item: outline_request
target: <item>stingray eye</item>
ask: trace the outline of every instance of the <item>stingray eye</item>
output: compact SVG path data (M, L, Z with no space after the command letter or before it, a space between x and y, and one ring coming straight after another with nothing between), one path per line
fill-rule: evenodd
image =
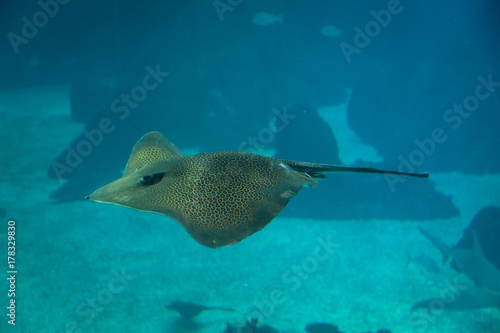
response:
M154 185L160 182L164 176L166 174L164 173L157 173L155 174L147 175L143 177L142 178L140 181L142 184L147 185Z

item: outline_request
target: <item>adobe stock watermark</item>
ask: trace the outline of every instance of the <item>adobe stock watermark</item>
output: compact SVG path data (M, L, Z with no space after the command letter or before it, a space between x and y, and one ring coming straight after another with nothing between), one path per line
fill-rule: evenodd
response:
M226 12L233 12L236 7L240 5L243 1L244 0L214 0L212 4L217 14L220 21L223 22L225 18L224 16Z
M465 97L461 104L454 103L452 107L445 110L442 116L443 122L454 131L458 130L461 126L464 120L468 119L474 112L478 110L482 102L490 98L495 91L497 87L500 87L500 81L494 81L490 73L486 78L481 75L477 77L478 83L474 89L474 93ZM409 153L407 157L401 155L397 156L399 161L398 172L414 172L416 168L422 166L427 159L434 154L438 146L448 140L449 136L446 129L441 127L436 127L431 131L429 136L421 140L415 139L414 142L416 148ZM393 193L395 190L395 185L405 181L404 177L397 175L392 175L386 174L385 177L388 185Z
M108 281L106 286L95 293L94 297L88 297L77 306L76 312L79 317L82 317L86 324L90 324L96 317L98 313L103 311L108 306L112 303L113 299L123 291L135 277L126 273L124 268L119 272L114 269L111 272L113 276ZM66 323L64 330L60 333L81 333L82 331L79 327L78 323L74 321Z
M366 48L371 42L375 38L381 33L382 29L387 27L391 23L393 16L400 14L404 9L399 0L389 0L387 4L387 9L382 9L378 11L371 10L370 13L374 20L370 20L365 24L363 29L357 26L353 28L354 32L356 33L353 40L353 44L342 41L339 46L348 64L352 63L352 58L353 54L360 54L362 50Z
M41 0L37 2L40 9L33 14L30 19L24 15L21 19L22 24L19 35L11 31L6 35L16 55L19 53L19 46L22 44L26 45L31 40L36 37L41 29L47 25L50 19L54 18L59 12L60 6L68 4L71 0Z
M317 271L320 264L328 260L341 245L332 241L330 235L327 235L325 239L321 237L316 238L316 245L311 254L302 260L299 264L295 264L284 272L281 277L282 287L271 290L267 297L253 302L255 309L247 316L250 318L257 318L256 322L263 322L265 318L268 318L273 315L277 306L284 304L287 300L287 293L294 292L299 289L306 280ZM252 333L247 329L251 329L247 323L247 319L242 317L237 319L237 326L245 326L245 333Z
M441 315L445 310L447 305L456 301L458 297L460 297L463 291L467 290L469 287L458 282L457 278L456 276L453 284L446 279L440 288L440 297L432 299L425 308L415 309L409 317L409 323L414 327L416 327L419 332L427 332L429 324L434 322L437 316Z
M82 133L84 138L80 139L75 145L66 148L66 155L63 163L54 160L51 165L52 170L57 178L61 180L66 173L70 173L82 163L83 159L91 154L95 148L99 146L103 141L105 136L111 134L116 128L115 121L107 117L100 119L95 128L89 129L84 129ZM123 121L129 117L131 111L147 98L149 92L154 90L169 76L169 72L162 72L158 63L154 69L149 66L144 67L147 73L143 78L141 84L134 86L129 93L123 93L111 103L110 107L113 114L117 116L119 121Z
M259 150L264 150L268 144L270 144L275 138L276 133L282 132L291 121L296 118L296 114L289 113L285 105L281 111L276 108L272 108L273 117L271 118L267 127L263 127L257 134L256 136L248 136L247 139L239 144L237 149L240 151L250 152L254 153Z

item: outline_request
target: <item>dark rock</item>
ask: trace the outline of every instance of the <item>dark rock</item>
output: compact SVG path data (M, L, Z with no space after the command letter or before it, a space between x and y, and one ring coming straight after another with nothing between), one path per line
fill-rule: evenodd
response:
M316 109L309 106L300 105L286 111L295 118L289 120L290 123L281 125L283 129L278 128L276 138L276 148L275 157L290 160L330 164L340 164L338 146L333 132L331 128L319 115Z
M342 333L338 328L338 326L332 324L324 323L311 323L313 324L308 324L305 329L306 332L313 333Z
M500 269L500 207L496 206L487 206L479 211L472 220L469 226L464 232L462 237L456 246L468 249L472 249L473 245L473 232L476 232L479 241L483 252L486 258L495 266ZM453 267L457 269L457 268L453 263Z
M257 326L258 322L258 318L253 318L250 321L246 321L245 325L240 327L236 327L232 326L228 323L226 328L224 332L222 333L280 333L279 331L272 327L267 325L265 325L259 328Z
M375 218L399 220L417 220L443 218L447 218L458 215L458 211L449 198L434 190L434 183L430 180L386 176L343 173L333 174L327 174L325 179L320 180L318 186L312 190L305 189L301 196L294 198L291 204L283 211L281 215L325 220L340 219L371 219ZM325 123L313 107L300 105L287 112L296 116L289 124L276 134L276 157L286 159L318 163L341 164L336 139L329 125ZM391 169L386 165L364 163L355 165L384 169ZM392 169L397 169L397 164ZM376 123L372 121L371 126Z

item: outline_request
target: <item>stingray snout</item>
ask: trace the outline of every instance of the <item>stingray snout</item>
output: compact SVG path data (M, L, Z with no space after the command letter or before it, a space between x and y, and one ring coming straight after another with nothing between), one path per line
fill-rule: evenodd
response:
M104 186L95 191L91 194L85 197L85 199L92 201L105 203L118 204L122 204L126 202L131 196L127 194L126 187L126 183L121 178Z

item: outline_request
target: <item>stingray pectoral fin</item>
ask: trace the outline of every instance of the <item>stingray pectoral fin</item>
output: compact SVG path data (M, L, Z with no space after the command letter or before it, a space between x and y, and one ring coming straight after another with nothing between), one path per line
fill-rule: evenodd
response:
M285 183L278 184L271 188L265 190L264 192L267 194L265 199L257 203L254 208L256 217L257 215L264 219L269 217L271 219L277 216L288 203L301 189L305 185L313 187L316 185L316 181L313 179L305 181L298 180L288 181Z
M179 149L159 132L151 132L144 135L135 145L129 158L126 168L125 174L129 174L134 172L145 165L175 157L184 156Z
M208 215L212 214L213 219L206 220L201 222L188 216L178 218L174 216L174 219L178 220L198 243L211 248L217 248L228 245L233 245L252 235L262 229L275 218L288 203L292 197L297 194L302 186L285 184L284 183L262 192L266 195L259 200L243 202L237 206L226 202L225 213L220 214L212 212L202 215Z
M211 248L216 248L237 243L265 227L287 205L291 198L297 194L304 185L315 186L316 180L303 174L290 169L286 166L280 165L261 157L248 160L246 156L235 162L244 165L249 168L249 173L241 173L234 177L230 176L221 182L206 180L196 188L195 196L198 201L188 208L184 207L176 211L171 216L179 222L191 235L197 242ZM260 166L260 168L253 168L253 166Z

